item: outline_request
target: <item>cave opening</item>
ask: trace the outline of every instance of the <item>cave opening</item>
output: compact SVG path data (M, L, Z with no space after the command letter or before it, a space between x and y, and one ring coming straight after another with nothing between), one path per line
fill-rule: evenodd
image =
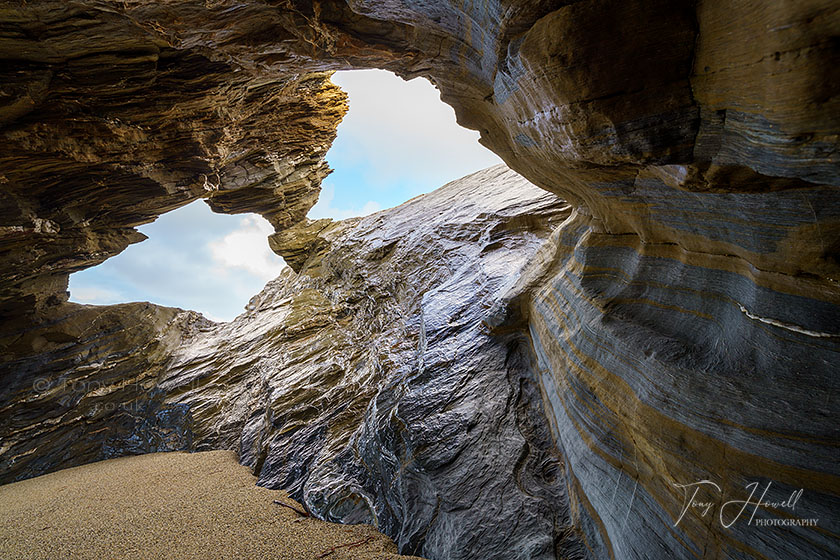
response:
M419 77L406 82L389 71L369 69L336 72L331 80L348 94L350 110L339 125L337 138L327 154L327 159L334 172L324 180L318 204L309 212L309 217L341 219L368 214L378 210L397 206L418 195L429 192L449 182L503 161L496 155L478 143L479 133L462 127L456 122L454 110L440 100L438 90L428 81Z
M266 282L276 277L285 265L284 260L270 250L266 239L274 230L259 214L229 215L214 213L201 199L163 215L154 222L137 228L148 238L99 265L71 275L69 288L72 302L105 305L135 301L148 301L162 305L195 310L218 322L231 320L242 312L249 299L260 291Z
M338 135L326 157L334 171L324 180L318 202L308 213L310 219L329 218L337 220L364 215L397 205L466 175L501 162L501 158L478 143L479 133L458 126L453 109L441 101L437 89L425 79L404 80L385 70L353 70L334 73L332 81L348 93L350 109L338 129ZM274 231L268 222L257 214L232 216L212 212L203 201L195 201L139 228L148 238L97 266L70 275L71 302L102 305L142 301L194 310L217 322L233 320L268 281L276 277L286 264L270 250L266 238Z

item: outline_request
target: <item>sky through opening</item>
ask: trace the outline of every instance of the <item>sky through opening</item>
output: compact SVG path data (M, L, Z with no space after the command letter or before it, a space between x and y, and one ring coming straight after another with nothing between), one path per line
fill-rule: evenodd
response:
M437 90L423 78L406 82L390 73L378 69L335 73L332 80L349 94L350 111L339 126L337 138L326 158L335 171L324 181L318 203L309 213L309 217L341 219L364 215L399 204L470 173L501 162L500 158L477 143L478 133L458 127L452 108L441 102ZM216 321L229 321L242 312L249 299L281 271L285 263L268 248L267 237L273 229L260 215L232 216L213 213L203 201L196 201L138 229L150 238L97 266L71 275L70 283L71 301L94 304L109 304L133 301L148 301L158 304L196 310Z

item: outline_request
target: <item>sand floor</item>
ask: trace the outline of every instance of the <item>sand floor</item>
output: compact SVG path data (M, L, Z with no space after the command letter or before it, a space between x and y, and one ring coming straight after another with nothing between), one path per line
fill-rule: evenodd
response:
M273 503L275 499L299 507L282 492L257 487L249 469L238 464L234 453L228 450L197 453L161 453L115 459L68 469L0 487L0 559L218 559L318 559L322 557L329 560L410 558L396 555L396 548L390 540L369 526L343 526L303 517L291 510ZM368 540L354 548L342 547L329 554L333 547Z

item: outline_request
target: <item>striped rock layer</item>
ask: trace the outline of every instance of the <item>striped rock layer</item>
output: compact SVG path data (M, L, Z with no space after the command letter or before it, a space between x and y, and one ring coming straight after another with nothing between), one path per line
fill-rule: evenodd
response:
M840 177L837 146L840 129L840 10L830 0L681 2L624 0L439 2L414 1L46 0L0 2L0 313L0 379L0 476L4 482L116 454L162 449L235 446L266 484L288 485L326 517L380 522L406 548L436 558L498 557L683 558L836 558L839 550L838 376L840 341ZM272 409L273 373L232 368L221 381L179 390L182 381L205 378L192 358L252 352L245 327L219 342L213 326L196 315L137 303L103 309L66 304L66 276L97 263L142 239L134 227L199 197L221 212L260 212L276 226L271 245L303 274L310 259L338 259L352 227L302 222L327 171L324 156L346 107L343 95L329 83L326 71L373 66L433 80L463 125L480 131L482 142L530 182L567 200L574 210L561 226L528 205L500 204L518 216L500 247L515 248L526 231L543 241L506 266L515 279L469 301L431 297L445 279L424 279L406 300L423 309L461 310L494 341L515 337L518 349L501 363L522 373L541 415L508 400L480 415L477 396L465 412L447 397L474 386L502 395L497 373L471 378L459 390L435 392L435 375L419 383L439 418L389 385L390 373L371 374L372 396L320 405L300 418L341 434L283 432L282 414L308 405L309 393ZM461 341L458 317L411 341L392 371L441 372L450 341L479 362L447 358L468 371L499 372L500 348L477 334ZM294 331L323 330L316 317L332 317L341 298L326 282L299 302L301 311L270 319L264 334L292 354ZM451 271L480 260L483 238L443 231L459 267L416 243L413 259ZM530 459L476 462L489 435L537 449L555 462L538 469ZM422 453L395 454L392 433L417 435L432 455L448 456L429 442L467 441L472 453L427 464ZM364 348L390 325L414 324L404 311L399 322L347 324L354 347ZM498 499L498 507L458 495L468 471ZM338 363L332 373L316 376L315 388L355 378L355 361ZM353 254L376 248L384 235L366 229ZM324 454L296 466L291 449ZM485 177L487 198L498 202L493 179ZM539 493L521 481L540 473ZM416 419L386 430L383 424L407 417ZM391 457L387 468L366 459ZM388 258L387 245L373 260Z

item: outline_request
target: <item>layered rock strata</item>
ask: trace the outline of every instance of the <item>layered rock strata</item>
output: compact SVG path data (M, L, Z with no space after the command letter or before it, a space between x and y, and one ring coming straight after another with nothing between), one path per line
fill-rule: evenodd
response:
M821 298L818 290L801 295L809 280L759 271L737 256L690 252L674 244L643 244L635 234L616 239L592 228L590 220L576 215L554 239L553 264L528 298L529 326L538 359L544 402L568 466L568 482L578 500L580 516L596 557L646 558L651 548L674 558L830 558L838 549L836 513L838 502L836 401L838 352L837 304ZM779 207L786 197L761 195L751 200L759 213L774 216L773 230L795 230L799 224L784 224ZM795 193L837 206L836 191L826 199L825 188ZM820 527L763 527L763 523L787 523L801 519ZM709 196L691 195L695 204L713 211ZM803 496L796 507L782 505L798 492ZM754 244L764 240L747 236L743 240ZM755 507L759 499L776 507ZM711 505L687 507L690 502Z
M65 466L123 454L176 449L236 449L264 486L286 489L320 517L333 521L375 524L395 539L401 549L432 558L530 558L581 557L582 551L573 527L563 481L564 463L554 448L541 405L526 335L516 330L494 336L487 324L500 314L498 303L543 241L569 214L569 206L500 165L453 183L392 210L345 222L303 224L290 231L304 239L314 234L325 249L268 284L235 322L214 324L194 314L146 304L106 307L66 304L54 323L27 336L55 341L32 360L22 339L19 360L3 365L11 384L3 409L7 449L3 456L5 477L19 478Z
M145 237L134 229L163 213L204 197L215 211L231 213L259 212L280 230L301 220L317 199L320 181L329 171L323 159L346 108L346 97L322 72L276 73L248 69L202 49L183 48L151 20L142 25L110 6L93 7L71 2L37 3L3 2L0 6L0 83L0 143L0 185L4 194L0 202L0 310L9 317L65 300L68 274L98 264Z
M508 295L499 297L485 321L499 332L531 336L540 390L557 453L562 456L570 513L588 556L630 558L744 557L749 558L836 558L838 551L838 503L837 358L840 336L840 218L838 211L840 104L840 10L829 0L757 3L739 0L682 3L598 0L491 2L166 0L161 2L79 0L75 2L4 2L0 8L2 65L0 183L3 188L2 299L6 388L4 418L18 418L3 429L2 460L18 456L6 443L28 430L79 422L79 409L65 417L40 408L26 384L37 371L69 382L76 363L52 359L55 351L82 364L92 329L68 340L57 325L88 312L61 304L67 274L118 252L138 237L132 227L200 195L222 211L261 211L276 225L273 247L302 271L310 259L328 258L332 226L310 225L292 233L281 231L301 220L325 171L321 158L341 112L340 96L317 72L355 67L379 67L432 79L463 125L480 130L483 142L530 181L569 200L576 214L527 265ZM118 325L105 345L130 355L148 339L165 346L179 331L167 310L140 329L128 318L145 312L136 306L107 312ZM759 508L759 517L819 519L817 527L758 527L743 520L725 528L718 511L729 500L746 499L754 482L778 505ZM691 507L681 518L685 486L703 479L717 486L703 488L711 511ZM28 460L58 465L61 445L26 448ZM140 414L133 434L161 430L187 447L181 428L150 427ZM157 363L152 352L124 362L126 377ZM796 509L782 507L782 494L803 490ZM228 446L234 431L219 430L216 442ZM25 476L40 472L33 464L12 473ZM254 467L265 468L258 452L250 451Z

